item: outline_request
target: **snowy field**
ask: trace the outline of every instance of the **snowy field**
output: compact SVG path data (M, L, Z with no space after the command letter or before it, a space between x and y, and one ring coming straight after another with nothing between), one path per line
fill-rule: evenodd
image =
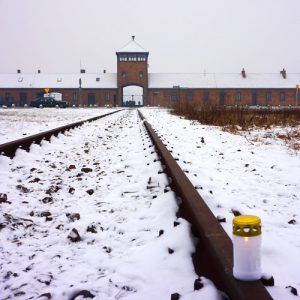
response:
M15 158L0 157L0 192L8 194L7 202L0 203L0 299L51 299L41 295L50 293L53 300L84 299L76 294L84 289L97 297L93 299L134 299L138 300L169 299L172 293L180 293L183 299L220 299L220 295L209 280L202 278L204 288L194 292L194 281L197 277L192 264L191 254L194 250L194 241L191 236L189 223L176 217L178 207L175 196L168 186L168 180L164 173L159 174L162 168L148 136L135 110L127 110L85 125L51 139L51 143L44 141L41 146L33 145L29 153L19 149Z
M263 225L263 239L262 254L263 272L274 276L276 286L267 289L275 299L296 299L293 295L286 291L285 286L294 286L300 293L300 153L290 149L282 140L276 138L276 133L280 132L279 128L272 130L258 130L252 133L248 133L244 136L231 134L213 126L206 126L171 115L166 110L143 108L142 112L160 136L174 157L178 159L179 164L216 216L226 217L226 223L221 223L228 234L232 236L231 224L234 210L244 214L253 214L261 217ZM281 129L285 131L290 129Z
M4 109L0 107L0 144L15 140L21 138L68 124L74 122L80 121L107 113L114 110L113 108L68 108L64 109L46 108L41 109L39 108L28 108L18 109L14 108Z
M190 233L190 226L185 220L176 218L178 208L175 196L168 186L168 181L164 174L157 174L162 168L143 126L135 110L126 110L108 117L72 130L39 145L33 145L29 153L19 150L15 158L0 157L0 192L8 195L7 202L0 203L0 299L35 299L45 293L51 293L52 300L73 299L79 291L86 290L95 295L95 299L170 299L171 293L180 293L183 300L192 299L216 300L222 298L211 282L203 278L204 288L193 292L193 285L196 278L190 255L194 249L194 241ZM142 111L159 134L215 215L225 217L224 228L231 237L232 211L260 216L263 223L263 272L274 276L276 286L267 288L274 299L297 299L284 287L292 286L300 290L300 219L300 153L292 150L280 139L276 139L273 130L249 132L244 136L231 134L216 127L206 126L170 115L167 110L142 108ZM0 110L1 135L5 127L10 140L32 132L23 131L31 126L41 131L109 112L110 109L44 109ZM11 123L2 122L4 114L11 112ZM38 112L31 122L29 116L24 117L24 112ZM174 221L180 222L179 226L174 226ZM46 296L37 299L45 300Z

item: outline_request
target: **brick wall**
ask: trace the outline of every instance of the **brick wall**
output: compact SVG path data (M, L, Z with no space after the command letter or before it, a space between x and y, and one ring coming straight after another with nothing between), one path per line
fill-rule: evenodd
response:
M202 104L208 103L214 105L234 105L238 104L243 105L295 105L295 89L186 89L182 90L174 89L155 89L151 88L148 92L148 104L151 106L162 106L169 107L178 101L189 102L193 104L204 105ZM298 95L298 102L300 105L300 95Z
M117 89L81 89L81 104L87 106L91 103L100 106L108 105L113 106L118 103L122 107L122 90L123 84L127 85L133 82L144 87L144 105L169 107L177 101L184 101L200 105L205 103L216 104L234 105L238 104L245 105L295 105L295 89L187 89L183 90L173 89L146 89L147 78L135 78L141 66L137 66L128 73L128 77L126 81L120 79L120 86L119 94ZM25 103L29 105L31 101L37 98L38 93L43 93L43 89L0 89L0 100L9 97L16 106L24 106ZM52 92L61 92L63 95L63 99L71 105L79 105L79 93L78 89L53 89ZM267 100L267 93L271 93L271 98ZM253 93L256 93L256 102L255 104ZM240 93L240 101L237 97L237 93ZM298 97L298 103L300 106L300 94ZM221 100L221 93L223 93L223 103ZM284 102L281 98L284 92Z

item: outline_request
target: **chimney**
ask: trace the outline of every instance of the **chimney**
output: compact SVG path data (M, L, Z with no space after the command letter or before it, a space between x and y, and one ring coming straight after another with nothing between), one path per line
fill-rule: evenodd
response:
M80 72L81 73L85 73L85 69L81 69Z
M243 78L246 78L246 72L244 68L243 68L241 72Z
M42 73L41 72L40 68L38 71L38 74Z
M106 72L105 68L103 71L104 75Z
M135 38L134 34L132 37L132 40L136 39Z
M285 80L286 78L286 71L284 67L280 72L280 73Z
M21 72L20 68L19 70L18 68L17 73L20 74Z

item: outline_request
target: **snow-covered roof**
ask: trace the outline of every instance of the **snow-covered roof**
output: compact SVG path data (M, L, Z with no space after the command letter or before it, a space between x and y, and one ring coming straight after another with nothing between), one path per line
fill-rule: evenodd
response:
M144 48L135 41L134 37L133 35L132 40L131 40L121 49L118 51L116 52L119 53L148 53Z
M153 73L149 73L149 88L172 88L175 86L190 88L295 88L296 84L300 84L300 73L288 73L285 80L280 73L247 73L247 77L243 78L240 73ZM117 73L91 73L57 74L36 73L36 74L0 74L0 88L79 88L79 77L82 81L82 88L117 88Z
M82 88L117 88L117 73L85 73L63 74L48 74L44 73L30 74L5 74L1 73L0 76L0 88L79 88L79 78L81 78L82 84Z
M175 86L190 88L295 88L296 84L300 84L300 73L288 73L285 80L280 73L248 73L244 79L240 73L170 73L166 74L162 73L149 73L149 88L172 88Z

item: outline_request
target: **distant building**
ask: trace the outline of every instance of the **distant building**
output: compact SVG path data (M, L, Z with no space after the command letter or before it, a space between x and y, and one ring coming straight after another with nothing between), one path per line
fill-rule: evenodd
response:
M29 105L32 100L44 93L44 89L48 88L53 92L59 92L63 94L63 99L68 101L70 105L96 106L130 106L135 105L164 106L168 107L178 101L194 103L200 105L206 103L224 105L296 105L296 85L300 83L300 74L290 74L284 69L275 74L247 73L244 69L239 73L176 73L172 74L156 73L148 73L148 59L149 53L138 44L133 36L130 42L116 53L117 57L117 73L109 73L105 71L97 73L88 73L83 69L75 74L46 74L39 70L33 74L23 74L20 69L14 74L0 74L0 103L13 103L17 106Z

